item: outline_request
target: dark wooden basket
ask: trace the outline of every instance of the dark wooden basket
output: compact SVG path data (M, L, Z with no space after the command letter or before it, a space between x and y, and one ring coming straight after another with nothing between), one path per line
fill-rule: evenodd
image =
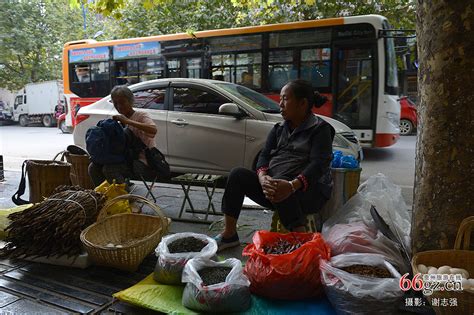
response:
M28 176L29 188L29 198L30 202L34 203L42 201L44 197L49 197L55 188L61 185L70 185L70 172L71 166L68 162L45 160L28 160L26 166Z

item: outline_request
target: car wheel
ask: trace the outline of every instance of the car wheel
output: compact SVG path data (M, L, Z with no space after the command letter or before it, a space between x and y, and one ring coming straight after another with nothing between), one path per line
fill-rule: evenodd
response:
M400 134L403 135L408 135L412 133L413 131L413 126L412 122L406 119L401 119L400 122Z
M45 127L52 127L54 124L53 117L52 119L51 115L44 115L42 119L42 122Z
M19 117L19 122L22 127L24 127L28 126L29 120L28 122L28 118L24 115L23 115Z
M71 133L69 129L66 125L66 123L64 120L60 122L60 126L59 126L62 132L62 133L66 133L65 134Z

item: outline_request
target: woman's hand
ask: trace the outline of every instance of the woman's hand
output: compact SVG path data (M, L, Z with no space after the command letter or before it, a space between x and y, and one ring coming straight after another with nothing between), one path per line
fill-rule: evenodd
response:
M113 119L116 121L118 121L125 125L128 125L131 120L125 116L121 114L117 115L112 116L112 120Z
M274 193L271 199L268 199L273 203L277 203L282 201L286 199L293 193L293 189L292 186L289 181L280 179L272 179L272 183L275 187Z
M260 175L259 176L259 181L263 191L266 198L271 201L275 192L276 186L276 185L273 181L272 177L268 175L262 175L264 174Z

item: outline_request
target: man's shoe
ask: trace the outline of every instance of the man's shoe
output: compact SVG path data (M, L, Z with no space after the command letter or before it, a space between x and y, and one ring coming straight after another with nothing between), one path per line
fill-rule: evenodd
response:
M218 248L218 252L223 250L227 248L230 248L235 247L240 245L240 242L238 234L236 233L235 235L229 238L223 238L221 233L213 238L217 242Z

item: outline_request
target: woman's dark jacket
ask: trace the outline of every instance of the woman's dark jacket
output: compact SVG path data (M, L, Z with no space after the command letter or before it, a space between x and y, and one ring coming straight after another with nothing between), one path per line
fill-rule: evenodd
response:
M266 170L268 175L274 178L290 180L297 178L303 183L303 188L296 193L302 204L303 209L308 213L316 212L321 209L325 202L330 198L332 189L332 181L330 169L330 165L332 158L332 144L335 133L334 128L328 123L322 119L314 115L309 115L311 116L292 132L287 121L278 123L274 127L268 136L266 144L259 157L257 164L257 171Z

